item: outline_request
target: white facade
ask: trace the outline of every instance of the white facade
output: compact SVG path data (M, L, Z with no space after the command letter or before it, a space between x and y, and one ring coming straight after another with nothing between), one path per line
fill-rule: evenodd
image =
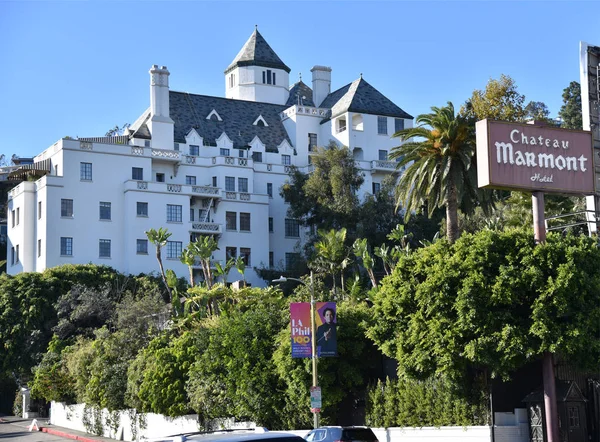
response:
M263 66L235 66L226 72L226 96L232 100L169 92L169 73L166 67L154 65L150 71L150 107L130 128L127 136L60 140L33 159L36 164L48 159L51 165L49 173L36 181L24 181L9 192L8 213L8 274L36 271L67 263L106 264L122 272L133 274L158 271L154 246L148 242L145 233L150 228L166 227L172 235L162 253L165 268L174 270L178 276L188 276L187 268L179 260L179 254L196 234L217 235L219 248L213 255L213 260L224 262L228 256L245 256L247 261L246 279L251 285L264 286L254 268L286 269L303 241L303 232L294 220L287 219L288 206L278 193L288 178L289 165L310 172L310 157L314 145L325 146L332 140L349 147L366 179L359 196L374 192L376 185L395 170L395 163L387 161L387 152L399 142L390 137L398 127L412 127L412 117L387 116L347 110L333 116L332 107L304 106L304 99L311 102L312 97L299 97L295 104L287 105L289 96L288 71L275 69L275 84L262 84ZM331 68L315 67L313 73L317 100L327 104L340 90L330 94ZM177 108L174 98L182 103L203 100L204 114L196 115L201 107L191 108L196 124L184 127L171 113ZM224 112L237 102L246 107L240 113L251 119L247 127L234 131L227 124L237 123L237 117ZM231 271L229 281L241 278L235 269ZM279 129L282 139L271 137Z

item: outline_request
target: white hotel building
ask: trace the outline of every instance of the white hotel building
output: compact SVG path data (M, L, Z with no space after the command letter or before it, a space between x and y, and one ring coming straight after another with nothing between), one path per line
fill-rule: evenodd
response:
M311 155L315 147L327 145L331 140L349 147L366 178L360 195L376 192L384 177L395 170L396 163L387 161L387 153L399 141L390 137L395 131L412 125L412 117L390 101L362 78L331 92L331 68L320 66L312 67L312 89L301 81L289 87L289 69L270 47L256 29L225 72L225 98L169 90L169 72L166 67L153 66L150 71L150 106L122 136L72 139L62 139L35 157L33 166L24 166L10 174L25 179L8 193L8 274L36 271L68 263L104 264L128 274L157 271L154 246L148 242L144 231L165 226L172 235L163 252L163 263L181 276L188 275L187 269L179 260L179 254L196 235L217 235L219 248L213 255L214 261L223 261L229 256L243 256L247 263L246 278L252 285L265 286L254 268L285 268L295 257L304 235L297 221L287 217L288 206L278 193L292 165L309 173Z

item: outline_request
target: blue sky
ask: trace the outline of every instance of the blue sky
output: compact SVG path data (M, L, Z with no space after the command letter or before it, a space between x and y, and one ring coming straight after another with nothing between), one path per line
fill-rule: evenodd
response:
M101 136L116 124L133 123L149 105L149 69L152 64L168 65L171 89L207 95L224 96L224 71L258 24L260 32L291 70L290 83L297 81L300 72L306 84L311 85L310 67L318 64L332 67L332 91L358 78L359 74L413 117L452 100L457 108L477 89L482 89L490 78L498 78L502 73L512 76L525 99L546 102L554 118L562 105L561 92L572 80L579 81L579 41L600 45L600 5L594 1L509 1L497 2L387 1L215 2L171 1L40 2L0 0L0 153L35 156L63 136Z

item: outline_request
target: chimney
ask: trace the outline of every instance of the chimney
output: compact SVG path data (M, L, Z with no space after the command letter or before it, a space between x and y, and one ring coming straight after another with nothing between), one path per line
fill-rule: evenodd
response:
M149 72L151 79L150 90L151 94L150 99L150 106L151 114L148 126L152 137L152 147L164 149L173 149L174 145L173 140L174 136L173 131L173 122L169 116L169 82L168 78L170 74L166 66L153 65Z
M331 73L332 69L330 67L322 66L315 66L311 69L312 75L312 79L313 99L315 106L319 107L328 94L331 92Z
M158 67L158 65L153 65L149 72L151 76L151 116L160 116L169 118L169 80L168 78L170 74L166 66Z

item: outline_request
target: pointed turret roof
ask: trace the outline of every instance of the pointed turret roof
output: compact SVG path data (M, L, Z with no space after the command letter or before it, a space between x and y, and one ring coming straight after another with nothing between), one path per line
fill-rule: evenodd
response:
M331 119L345 112L353 112L394 117L399 118L412 119L413 117L404 111L367 82L362 77L349 84L328 95L320 106L323 108L331 108Z
M312 107L316 107L313 101L313 94L312 89L305 84L301 79L291 87L289 93L289 97L286 103L287 106L298 105L303 105Z
M256 28L250 37L233 61L226 70L225 75L236 67L245 66L260 66L264 67L284 70L289 73L291 69L286 65L281 60L269 45Z

